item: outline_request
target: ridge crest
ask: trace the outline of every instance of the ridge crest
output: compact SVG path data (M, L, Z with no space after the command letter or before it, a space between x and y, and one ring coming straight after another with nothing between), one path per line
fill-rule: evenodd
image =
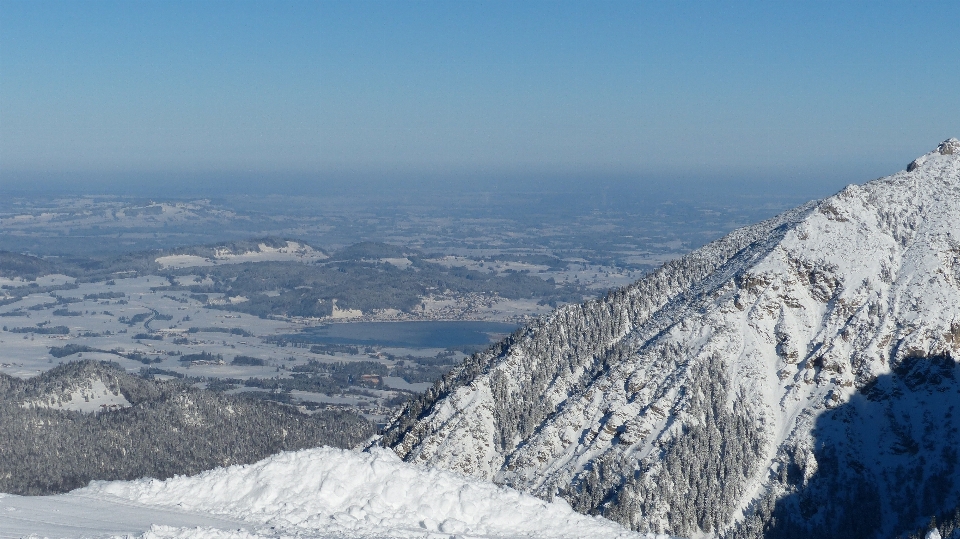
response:
M960 141L956 138L949 138L943 142L938 145L937 152L941 155L949 155L960 154Z

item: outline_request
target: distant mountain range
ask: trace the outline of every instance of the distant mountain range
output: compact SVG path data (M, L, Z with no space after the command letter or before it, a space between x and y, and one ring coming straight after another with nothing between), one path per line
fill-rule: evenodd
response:
M960 367L960 141L951 138L898 173L863 185L851 185L838 194L737 231L663 267L642 280L595 301L563 307L460 366L405 409L378 441L409 461L438 466L513 487L545 498L562 497L580 512L603 515L634 529L688 536L706 533L730 537L887 537L916 532L938 515L941 535L952 533L960 498Z

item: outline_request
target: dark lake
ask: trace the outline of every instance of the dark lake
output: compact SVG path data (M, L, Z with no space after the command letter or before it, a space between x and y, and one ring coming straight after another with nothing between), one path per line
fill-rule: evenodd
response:
M298 342L313 343L386 346L416 348L442 348L466 346L485 345L496 341L517 329L518 325L505 323L476 321L412 321L410 322L366 322L331 324L310 328L290 337Z

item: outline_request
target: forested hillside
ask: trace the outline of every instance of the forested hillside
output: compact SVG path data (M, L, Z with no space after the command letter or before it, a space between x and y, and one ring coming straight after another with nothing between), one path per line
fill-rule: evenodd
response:
M133 479L141 477L167 478L175 475L194 474L207 469L234 464L251 463L278 452L319 446L354 447L373 433L371 424L355 414L336 410L320 410L309 416L287 406L196 389L175 381L151 381L129 374L110 363L82 361L63 365L27 381L0 373L0 492L35 495L63 492L86 485L91 480ZM121 404L102 405L101 411L86 412L68 408L96 406L95 399L104 395Z

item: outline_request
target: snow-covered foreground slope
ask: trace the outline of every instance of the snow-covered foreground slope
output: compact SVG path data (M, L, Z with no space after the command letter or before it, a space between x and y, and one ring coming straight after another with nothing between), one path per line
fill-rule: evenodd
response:
M640 282L583 305L568 305L467 362L406 409L380 440L407 460L444 467L511 486L548 499L560 495L582 512L598 512L633 528L686 535L707 532L752 537L889 537L927 523L931 516L960 505L960 409L960 373L955 364L960 355L960 141L950 139L897 174L859 186L734 233L665 266Z
M377 450L367 453L328 448L282 453L251 465L215 469L192 477L177 477L164 481L145 479L128 482L98 482L64 495L48 497L0 496L0 538L31 535L58 537L140 536L146 538L188 537L235 538L452 538L642 538L605 519L580 515L563 503L550 503L518 492L447 472L403 463L391 451Z

